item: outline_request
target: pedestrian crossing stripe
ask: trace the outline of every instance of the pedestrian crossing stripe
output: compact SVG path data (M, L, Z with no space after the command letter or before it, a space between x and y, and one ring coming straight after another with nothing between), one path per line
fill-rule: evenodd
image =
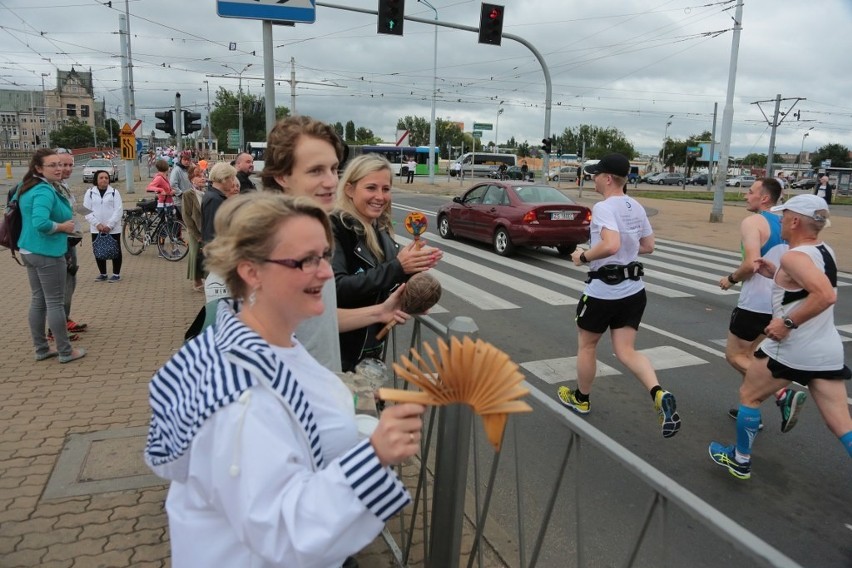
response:
M522 363L520 366L545 382L552 385L576 380L577 375L576 356L534 361ZM659 346L637 351L647 356L655 370L658 371L705 364L709 362L673 346ZM595 378L620 375L624 373L598 360Z

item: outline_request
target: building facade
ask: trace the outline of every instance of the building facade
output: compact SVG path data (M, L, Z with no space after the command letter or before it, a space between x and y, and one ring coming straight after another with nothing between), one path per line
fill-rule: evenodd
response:
M73 68L69 71L57 70L56 86L49 90L26 90L0 89L0 150L27 151L50 147L50 133L75 118L93 127L104 125L104 102L95 100L91 71L78 71Z

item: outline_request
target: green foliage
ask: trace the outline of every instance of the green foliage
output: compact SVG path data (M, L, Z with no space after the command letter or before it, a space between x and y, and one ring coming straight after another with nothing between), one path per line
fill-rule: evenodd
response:
M687 152L687 148L691 146L696 146L702 143L707 143L711 141L711 132L705 131L700 134L693 134L685 140L667 138L664 142L663 151L665 158L664 162L666 167L673 167L679 165L686 165L686 170L685 175L690 176L692 167L696 164L695 159L688 159Z
M104 139L109 138L109 133L112 132L112 138L106 142L108 146L118 147L119 134L121 127L116 119L110 118L105 121L104 130L106 134ZM101 141L100 130L99 128L98 135L98 140Z
M833 143L821 147L817 151L811 158L811 164L816 169L820 169L822 160L831 159L831 167L851 167L852 163L849 158L849 148L840 144Z
M530 144L526 141L517 145L517 156L523 158L531 156L531 148Z
M449 158L449 147L461 146L463 142L466 149L472 147L474 139L469 135L464 134L456 123L436 118L435 127L435 135L436 145L439 149L440 157ZM409 130L409 146L429 146L429 139L430 121L422 117L407 116L397 120L397 130ZM481 143L477 142L477 148L481 148Z
M91 127L87 124L76 118L69 119L68 123L52 132L50 137L52 146L72 149L90 147L94 145L94 135ZM104 134L103 138L99 138L99 142L108 138L108 134Z
M237 129L239 125L239 107L240 100L239 93L220 87L212 104L213 108L210 114L210 125L214 135L219 141L219 146L233 152L238 148L227 148L227 129ZM264 102L260 96L243 93L242 98L244 141L265 141L267 133ZM289 108L282 106L277 106L275 114L277 120L289 116Z
M342 123L338 121L333 126L333 127L335 131L342 140L344 136L344 127Z
M358 127L355 131L355 140L357 144L364 145L372 145L380 143L382 140L374 135L373 131L364 127Z
M344 137L347 142L356 142L356 137L354 121L350 120L345 123L345 135Z
M759 153L750 153L741 160L741 164L745 166L750 166L762 168L766 167L768 157L767 154Z
M553 146L560 149L564 153L581 153L584 141L586 150L584 159L598 159L611 152L617 152L625 155L630 159L634 158L637 154L632 144L621 131L613 127L605 128L586 124L565 129L562 134L553 137Z

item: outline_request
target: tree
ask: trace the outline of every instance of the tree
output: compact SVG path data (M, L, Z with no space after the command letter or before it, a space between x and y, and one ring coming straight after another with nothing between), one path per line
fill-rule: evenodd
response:
M815 170L821 168L821 162L825 160L831 160L831 167L850 167L849 149L841 144L832 143L821 147L817 151L811 158L811 164Z
M345 138L346 142L355 142L356 138L355 131L356 130L353 120L348 120L345 126Z
M450 158L450 148L454 146L461 146L464 141L464 147L472 147L473 138L464 134L457 124L440 118L436 118L435 127L435 143L439 150L440 156L446 159ZM409 146L428 146L430 123L426 118L408 116L398 119L397 130L409 130Z
M216 94L216 98L213 104L214 108L210 114L211 129L222 146L234 151L239 149L227 146L227 133L229 129L239 129L239 93L220 87ZM267 134L265 118L265 100L255 95L250 95L243 92L242 99L244 142L266 140ZM277 120L289 116L289 108L282 106L278 106L275 113Z
M344 136L344 127L342 123L338 121L333 126L333 127L335 131L342 140Z
M105 121L104 129L108 135L104 138L109 139L109 133L112 132L112 138L108 141L108 145L112 147L118 147L118 142L119 134L121 127L118 122L114 118L110 118ZM101 138L99 133L98 138L100 143Z
M381 138L375 136L372 130L368 129L364 127L358 127L355 131L355 140L357 144L364 145L373 145L381 142Z
M531 147L529 143L525 140L524 142L517 145L517 155L522 158L531 156Z
M761 168L765 168L766 166L768 155L761 153L750 153L741 160L741 164L745 166L749 166Z
M613 127L605 128L586 124L565 129L562 134L553 137L553 144L561 148L564 153L571 152L581 154L584 142L586 150L584 159L598 159L611 152L617 152L625 155L632 160L637 154L631 142L627 140L623 132Z
M429 142L430 121L422 117L417 117L407 116L398 120L397 125L397 130L409 130L409 146L428 146ZM436 121L436 145L437 143L437 119Z
M92 129L89 125L81 121L77 117L69 119L65 125L51 132L50 138L52 146L73 149L90 147L94 145L94 137ZM104 135L103 140L109 136Z

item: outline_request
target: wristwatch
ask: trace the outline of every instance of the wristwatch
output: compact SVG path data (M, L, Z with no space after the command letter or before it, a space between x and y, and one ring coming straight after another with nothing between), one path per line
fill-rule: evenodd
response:
M787 317L783 319L783 321L784 326L788 329L796 329L800 326L794 323L792 319L788 317Z
M733 278L733 273L731 273L727 276L727 279L731 285L736 284L739 282Z
M585 251L581 253L581 254L579 257L580 261L585 264L589 262L585 255Z

